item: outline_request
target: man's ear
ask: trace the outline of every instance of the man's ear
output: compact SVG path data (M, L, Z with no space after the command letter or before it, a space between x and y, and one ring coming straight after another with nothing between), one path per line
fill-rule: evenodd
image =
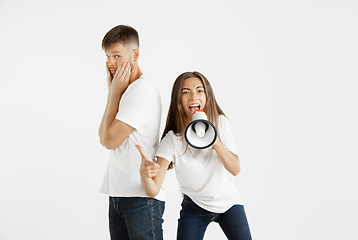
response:
M137 61L139 57L139 50L137 49L133 49L132 53L133 59L133 61Z

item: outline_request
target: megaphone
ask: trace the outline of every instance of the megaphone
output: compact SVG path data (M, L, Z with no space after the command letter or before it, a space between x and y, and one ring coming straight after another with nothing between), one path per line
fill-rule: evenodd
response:
M192 117L192 121L186 128L184 134L185 139L188 144L192 147L198 149L204 149L209 147L213 145L215 142L217 138L217 131L215 127L211 122L207 120L207 117L205 112L201 110L196 110L193 115Z

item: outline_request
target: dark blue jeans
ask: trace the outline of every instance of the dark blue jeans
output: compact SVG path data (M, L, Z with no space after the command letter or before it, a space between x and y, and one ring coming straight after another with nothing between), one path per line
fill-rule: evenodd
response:
M165 204L164 202L151 198L131 197L109 197L109 225L110 235L112 240L123 240L127 239L142 240L163 240L163 235L162 226L163 220L162 216L164 212Z
M231 240L251 240L251 235L249 227L244 208L242 205L235 205L228 210L224 213L213 213L203 209L194 203L188 196L184 195L184 198L182 204L182 209L180 212L180 218L178 221L177 240L199 240L203 239L206 229L209 223L213 221L218 223L228 239Z

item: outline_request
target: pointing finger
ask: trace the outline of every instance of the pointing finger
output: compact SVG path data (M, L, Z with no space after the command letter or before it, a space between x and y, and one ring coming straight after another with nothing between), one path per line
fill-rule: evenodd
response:
M141 160L148 159L146 154L144 150L140 145L136 145L136 146L140 153L142 158L143 159Z

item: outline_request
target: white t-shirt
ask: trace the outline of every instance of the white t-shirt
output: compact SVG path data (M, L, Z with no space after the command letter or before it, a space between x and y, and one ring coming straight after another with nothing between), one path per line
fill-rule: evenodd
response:
M156 86L143 75L131 84L130 84L123 95L119 104L119 111L115 118L131 126L135 129L124 141L118 148L111 150L108 164L103 183L100 191L113 197L148 197L144 189L141 184L141 177L139 171L141 163L141 156L135 145L142 145L149 159L154 159L154 154L159 144L159 133L161 117L161 100L159 92ZM162 189L155 198L165 202L165 196Z
M179 184L181 192L187 195L200 207L211 212L222 213L226 211L236 204L243 205L239 193L233 180L234 176L226 170L218 155L212 147L202 150L193 148L187 145L181 136L174 135L173 131L169 131L163 139L155 155L158 157L162 157L169 161L174 163L174 167ZM218 124L218 136L227 149L236 155L237 153L232 128L228 119L221 115Z

